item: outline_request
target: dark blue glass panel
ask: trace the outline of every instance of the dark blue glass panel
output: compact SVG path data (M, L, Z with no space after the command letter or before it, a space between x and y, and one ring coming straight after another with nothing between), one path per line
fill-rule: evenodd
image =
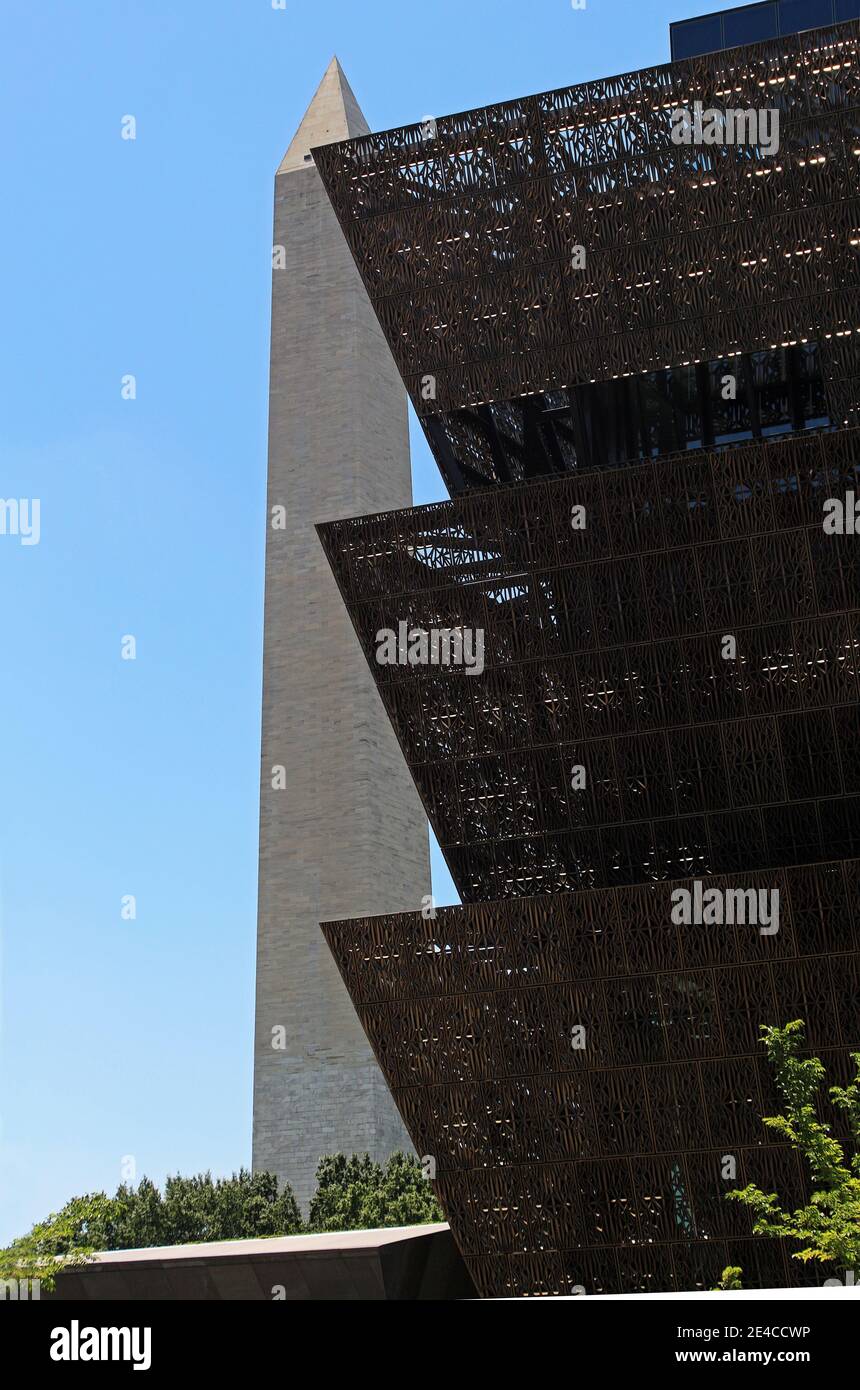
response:
M670 25L671 45L671 54L674 61L722 49L721 20L720 15L715 15Z
M860 17L860 0L835 0L834 13L834 18L837 23L846 20Z
M767 3L724 12L723 18L724 24L724 43L726 48L761 41L778 36L776 3Z
M809 29L827 26L834 22L832 0L779 0L779 17L781 34L790 34Z

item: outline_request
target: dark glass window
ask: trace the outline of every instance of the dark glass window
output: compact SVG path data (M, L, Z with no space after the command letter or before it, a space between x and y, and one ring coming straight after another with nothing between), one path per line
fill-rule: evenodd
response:
M573 403L571 419L578 465L597 467L681 451L732 445L747 439L828 427L829 423L816 343L770 350L572 388Z
M811 342L802 345L766 350L598 382L580 384L544 394L465 409L447 417L445 446L482 486L494 480L508 482L583 468L600 468L687 451L725 447L747 440L831 427L817 345Z
M833 22L832 0L779 0L779 10L780 30L781 34L792 34L808 29L827 26Z
M724 42L726 48L757 42L776 37L778 32L776 2L758 5L749 6L736 10L726 11L723 16L724 26Z
M671 56L673 61L772 38L822 27L860 17L860 0L766 0L766 2L747 5L670 25Z
M670 26L672 60L675 61L722 49L721 18L718 14Z

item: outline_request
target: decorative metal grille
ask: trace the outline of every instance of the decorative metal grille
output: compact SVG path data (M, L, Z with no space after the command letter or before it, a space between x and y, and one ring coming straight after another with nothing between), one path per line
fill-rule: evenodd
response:
M673 926L671 894L679 882L444 909L428 922L418 913L324 924L322 928L418 1154L436 1160L436 1189L478 1289L486 1296L640 1291L712 1287L726 1264L741 1264L748 1288L819 1283L824 1275L788 1258L791 1248L753 1237L748 1209L726 1200L726 1191L753 1181L792 1205L806 1195L806 1172L789 1145L776 1142L759 1118L782 1107L758 1039L759 1024L805 1018L809 1048L823 1058L831 1084L848 1082L851 1049L860 1045L860 861L789 868L755 877L755 886L780 891L780 931L765 937L752 926ZM822 1091L820 1111L838 1137L848 1138L845 1119ZM751 887L750 874L709 881L707 887ZM726 1155L736 1158L736 1176L723 1178Z
M429 140L424 126L406 127L316 149L313 155L391 348L451 491L522 476L523 458L506 445L506 434L528 435L525 462L532 471L561 472L576 466L576 385L726 359L758 350L818 342L830 420L836 425L857 424L860 401L860 279L860 24L854 22L613 77L435 120ZM671 143L671 113L698 101L707 109L777 109L780 117L780 149L768 156L760 144L685 147ZM575 247L586 249L586 267L574 268ZM433 377L433 397L421 389Z
M823 502L860 487L859 430L773 441L460 497L442 504L326 524L318 528L373 674L462 897L472 901L860 855L860 582L859 538L823 533ZM377 633L413 628L484 631L484 672L467 676L462 667L379 665ZM573 790L571 769L585 769L586 787ZM723 659L723 638L735 637L737 656ZM570 525L575 507L585 508L585 530Z
M442 504L324 524L317 529L465 908L323 925L325 935L418 1152L436 1159L438 1194L479 1289L489 1295L710 1288L728 1262L742 1265L748 1287L818 1281L776 1241L752 1239L747 1209L724 1200L727 1189L754 1181L793 1205L807 1190L798 1157L759 1123L780 1104L757 1042L759 1025L800 1017L834 1081L848 1080L848 1050L860 1044L860 584L860 538L823 531L824 502L860 492L860 25L853 23L439 119L431 140L416 126L320 149L314 157L454 500ZM780 929L681 927L671 920L670 892L700 875L709 887L780 890ZM781 149L674 147L670 112L700 100L705 107L779 108ZM380 635L437 631L484 634L481 669L377 661ZM723 411L715 385L729 368L745 383L736 409ZM822 1096L822 1114L842 1136L845 1122ZM574 247L586 247L587 269L573 269ZM721 1175L726 1154L738 1160L731 1182Z

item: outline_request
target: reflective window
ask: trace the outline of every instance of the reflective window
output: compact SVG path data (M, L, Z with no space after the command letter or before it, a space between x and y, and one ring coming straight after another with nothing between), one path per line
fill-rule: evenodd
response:
M724 43L727 48L761 41L778 36L777 6L774 2L723 12Z
M784 34L792 34L808 29L827 26L833 22L832 0L779 0L779 10L780 32Z
M672 61L737 46L860 18L860 0L765 0L759 3L728 9L709 15L669 25Z
M721 20L720 15L714 15L670 26L672 60L678 60L722 49Z

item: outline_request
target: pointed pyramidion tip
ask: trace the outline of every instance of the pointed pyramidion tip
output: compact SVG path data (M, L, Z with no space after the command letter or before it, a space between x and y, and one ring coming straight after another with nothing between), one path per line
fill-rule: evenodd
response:
M311 166L313 162L310 153L312 148L370 133L369 127L343 71L337 55L333 55L319 85L277 170L278 175Z

